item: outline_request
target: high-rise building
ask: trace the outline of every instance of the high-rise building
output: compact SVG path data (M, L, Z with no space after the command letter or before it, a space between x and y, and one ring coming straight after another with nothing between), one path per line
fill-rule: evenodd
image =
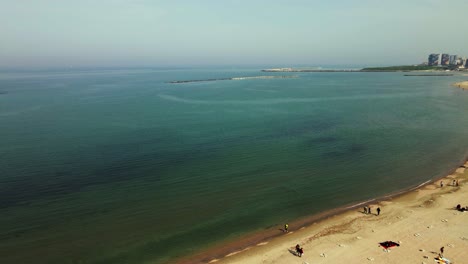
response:
M441 57L441 61L440 65L449 65L450 57L450 55L448 54L442 54Z
M450 55L449 64L452 65L457 65L458 56L456 55Z
M465 65L468 65L468 60L466 58L462 58L460 61L460 65L459 68L464 68L468 67Z
M428 65L431 66L437 66L439 63L439 54L430 54L428 58Z

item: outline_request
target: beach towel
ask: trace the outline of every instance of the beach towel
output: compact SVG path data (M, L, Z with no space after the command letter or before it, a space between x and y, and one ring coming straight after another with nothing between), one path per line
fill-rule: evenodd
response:
M387 249L392 247L401 246L397 243L392 241L384 241L386 242L382 242L378 244L383 247L385 249Z
M435 260L435 262L440 263L446 264L450 264L451 263L450 260L447 259L442 257L436 257Z

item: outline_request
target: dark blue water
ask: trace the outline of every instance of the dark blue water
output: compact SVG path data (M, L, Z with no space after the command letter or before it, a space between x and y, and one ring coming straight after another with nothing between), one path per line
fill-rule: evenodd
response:
M284 79L259 79L171 84L167 81L266 75L257 69L220 69L140 70L128 70L16 73L1 73L0 78L0 253L3 263L142 263L148 261L167 263L179 256L194 253L226 240L329 209L395 192L445 174L468 155L468 92L453 88L449 84L467 77L406 77L401 73L294 73L298 78ZM267 73L271 75L294 75L290 73Z

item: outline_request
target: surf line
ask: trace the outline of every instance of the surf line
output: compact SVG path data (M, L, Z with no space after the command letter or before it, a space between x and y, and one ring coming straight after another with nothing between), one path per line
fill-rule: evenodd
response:
M191 80L179 80L166 82L169 83L176 84L183 83L202 82L222 81L229 80L240 80L259 79L281 79L298 78L298 76L296 75L284 75L280 76L258 76L238 77L218 78L207 79Z

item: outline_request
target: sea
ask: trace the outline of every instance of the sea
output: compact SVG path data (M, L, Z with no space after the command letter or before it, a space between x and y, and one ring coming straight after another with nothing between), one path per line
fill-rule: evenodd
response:
M333 209L348 206L399 192L448 174L468 158L468 92L451 86L456 81L467 80L468 76L406 76L400 72L260 72L261 68L248 67L182 68L76 69L37 71L0 71L0 262L4 264L55 263L174 263L178 260L242 238L254 233L260 235L267 230L279 230L283 225ZM290 78L261 78L175 83L170 81L202 80L265 75Z

